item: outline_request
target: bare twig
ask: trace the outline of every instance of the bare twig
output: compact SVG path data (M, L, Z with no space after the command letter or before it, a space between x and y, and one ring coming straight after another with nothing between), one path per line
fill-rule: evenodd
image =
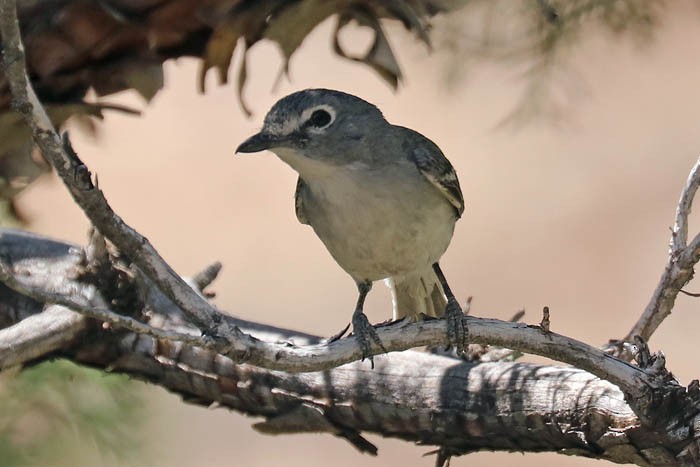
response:
M686 247L688 235L688 217L691 211L694 198L700 184L700 159L699 159L692 168L681 194L676 211L675 223L673 228L673 232L671 242L671 252L678 254Z
M543 307L543 316L540 325L541 330L545 333L548 334L551 332L550 327L551 322L550 321L550 311L548 306Z
M216 279L222 268L222 264L218 261L211 264L192 278L192 282L198 289L198 290L202 291L208 286Z
M672 231L668 261L661 278L651 298L642 315L623 340L625 342L632 342L637 335L648 341L657 328L671 312L679 292L692 279L694 272L694 267L700 258L700 234L696 235L689 245L687 244L688 234L688 217L691 211L693 200L700 184L700 158L690 171L686 184L682 191L677 207L675 221Z
M469 315L471 311L471 307L473 299L473 297L472 296L468 296L465 301L465 304L463 308L463 314L465 315Z
M509 321L513 322L517 322L521 320L524 316L526 313L526 311L524 307L523 307L514 314Z

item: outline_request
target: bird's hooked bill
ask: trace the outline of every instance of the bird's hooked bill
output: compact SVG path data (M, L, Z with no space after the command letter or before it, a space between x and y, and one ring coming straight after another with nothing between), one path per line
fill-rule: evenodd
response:
M275 146L275 144L280 142L279 138L264 132L260 132L248 138L238 146L235 152L238 153L254 153L269 149Z

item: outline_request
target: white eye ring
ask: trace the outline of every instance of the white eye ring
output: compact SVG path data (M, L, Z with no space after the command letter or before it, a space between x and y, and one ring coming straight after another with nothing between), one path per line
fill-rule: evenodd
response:
M308 131L317 133L323 131L328 127L335 121L336 115L335 109L331 106L326 104L322 104L305 110L302 112L300 120L304 123L303 124L308 127ZM320 110L324 111L330 116L330 120L322 126L307 125L315 112Z

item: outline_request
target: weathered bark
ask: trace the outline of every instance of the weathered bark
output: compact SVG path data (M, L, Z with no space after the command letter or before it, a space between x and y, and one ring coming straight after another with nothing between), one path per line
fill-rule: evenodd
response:
M19 363L27 364L59 357L110 371L127 373L182 395L186 401L207 405L215 403L243 413L265 417L265 421L254 426L262 432L274 434L310 431L330 433L346 438L362 451L374 452L375 448L360 435L364 431L440 447L439 457L482 450L551 451L641 465L695 465L698 445L693 423L699 423L698 408L676 416L671 426L655 427L642 424L617 387L579 369L516 363L468 363L415 350L376 357L376 369L359 362L320 372L292 374L235 363L226 357L196 347L104 327L65 308L41 304L0 285L0 368ZM28 281L53 285L57 292L73 293L100 281L99 276L86 276L83 269L85 254L80 248L18 232L4 232L0 239L0 252L4 260L13 263ZM153 287L138 293L150 311L149 323L165 329L193 330L182 318L181 312ZM233 324L265 341L293 341L298 344L309 344L319 341L316 337L230 318ZM60 331L46 329L49 322L72 323L58 326ZM698 401L697 390L692 388L693 400Z

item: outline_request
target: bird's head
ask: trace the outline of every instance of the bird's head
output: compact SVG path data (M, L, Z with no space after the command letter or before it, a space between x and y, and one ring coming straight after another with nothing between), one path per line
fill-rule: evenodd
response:
M339 166L351 164L371 156L373 143L376 135L381 135L383 127L388 124L377 107L355 96L338 91L323 89L308 89L291 94L278 101L267 114L261 131L247 139L236 149L236 153L250 153L269 150L276 154L300 173L324 166Z

